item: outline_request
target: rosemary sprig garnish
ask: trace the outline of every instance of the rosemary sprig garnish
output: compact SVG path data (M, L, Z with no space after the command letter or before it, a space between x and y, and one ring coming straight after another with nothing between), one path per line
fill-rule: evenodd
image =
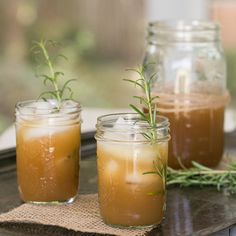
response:
M128 71L132 71L138 74L138 80L123 79L141 88L143 96L132 96L138 100L142 107L141 109L131 103L130 106L136 113L138 113L143 121L147 122L148 126L147 131L141 134L152 144L156 144L158 139L157 134L157 122L156 118L157 116L157 112L156 99L160 97L156 96L153 96L151 90L154 79L156 79L156 73L155 73L148 77L146 71L150 63L137 69L128 69ZM158 176L162 181L162 190L155 191L146 194L151 195L165 195L166 189L166 165L157 148L157 156L156 161L153 162L153 170L151 171L144 172L143 175L150 174L154 174Z
M53 87L53 90L49 90L44 92L40 94L39 98L46 100L45 96L49 96L57 100L58 104L57 103L57 108L60 109L60 106L63 101L70 99L72 99L73 94L72 90L69 86L69 84L73 81L75 81L75 79L71 79L66 81L61 87L59 84L59 79L61 79L64 75L64 73L60 71L56 71L54 67L53 61L50 56L48 52L48 46L56 46L56 42L55 42L51 40L42 40L40 41L34 41L33 44L32 51L36 53L41 55L43 57L44 63L48 69L48 74L42 74L38 75L38 77L43 78L43 82L46 87L47 83ZM60 54L56 56L61 57L66 59L67 58L63 55ZM67 91L69 92L69 96L66 96L65 93Z
M163 195L165 194L166 178L167 172L166 163L164 163L164 162L160 156L156 159L158 160L153 162L154 170L155 171L144 172L143 175L150 174L154 174L158 175L161 179L162 181L162 185L163 189L160 191L159 191L148 193L148 195L159 195L159 194ZM157 154L159 155L159 153Z
M143 136L147 139L153 142L157 141L157 135L156 130L157 126L156 119L157 113L156 100L159 96L152 96L151 88L153 82L156 77L156 73L155 73L149 77L146 76L147 73L145 73L149 64L148 64L136 69L127 69L128 71L132 71L138 74L139 78L137 80L123 79L139 87L144 95L145 96L132 96L136 99L138 99L140 104L142 104L142 108L148 112L146 113L144 112L136 106L132 104L130 104L130 106L135 112L139 114L142 120L147 122L149 125L150 131L143 133Z
M168 186L173 185L178 185L182 187L201 186L199 187L210 186L217 187L215 188L219 191L224 190L228 193L231 194L236 194L236 167L235 163L232 163L227 166L227 169L223 170L217 170L206 167L198 163L193 161L192 163L193 167L189 169L187 169L175 170L169 167L167 167L167 184Z

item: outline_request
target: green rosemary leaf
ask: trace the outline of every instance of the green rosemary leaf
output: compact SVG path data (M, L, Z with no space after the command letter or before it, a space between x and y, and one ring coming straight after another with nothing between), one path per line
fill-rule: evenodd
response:
M66 87L62 90L61 91L61 96L63 96L66 91L66 89L69 93L71 97L72 89L70 87Z
M68 59L65 55L61 54L59 54L58 53L57 58L60 57L67 61L68 61Z
M140 114L142 118L146 119L146 117L144 113L139 109L135 106L131 104L130 103L130 107L139 114Z
M201 164L194 161L192 161L193 168L194 167L199 168L199 169L208 171L209 169L211 172L212 169L202 165Z
M141 76L143 76L143 74L142 70L140 71L139 69L131 68L127 68L126 71L132 71L137 73Z
M76 79L71 79L67 81L66 81L63 86L61 90L61 96L63 97L65 90L68 90L70 93L70 97L73 95L72 90L70 87L68 87L69 84L74 81L74 82L78 82L77 81Z
M158 123L156 121L157 114L157 110L156 105L154 105L153 116L153 120L154 118L153 122L154 124ZM153 128L155 129L156 125L155 124Z
M151 82L152 84L155 78L156 80L157 74L156 72L154 73L150 76L149 82L151 86Z
M128 79L122 79L125 81L132 83L136 86L136 85L140 87L142 89L144 89L144 86L141 84L139 82Z
M140 104L145 104L147 107L148 103L147 100L144 98L140 96L133 96L133 98L135 98L139 100L140 102Z
M61 45L58 41L52 40L45 40L45 44L47 44L47 43L52 45L54 47L61 46Z
M156 65L156 62L151 62L144 64L142 67L142 73L144 73L148 68L149 67L152 65Z
M72 82L77 82L77 79L70 79L66 81L63 86L62 89L68 87L68 84Z
M46 87L47 82L49 82L53 83L53 78L52 78L47 75L41 74L43 75L39 75L36 77L40 77L44 78L43 81L43 82Z
M60 91L63 93L65 90L68 90L68 92L72 92L72 89L71 88L66 86L67 87L62 88L64 89Z
M56 99L57 97L56 93L54 92L56 91L46 91L42 93L41 93L39 97L37 98L39 99L44 97L42 96L48 95L52 96L51 97Z
M150 171L148 172L141 173L144 175L149 174L156 174L156 172L154 171Z
M42 100L46 102L47 102L47 99L45 97L41 97ZM39 99L39 98L38 97L38 99Z
M151 102L152 102L157 99L161 97L158 96L155 96L151 98Z
M151 140L152 137L147 133L142 133L142 134L147 140Z
M54 76L57 77L61 75L62 76L64 76L64 73L59 71L55 71L57 72L54 72Z
M40 50L38 50L38 45L34 44L30 49L30 51L36 54L40 52ZM35 41L32 42L35 43Z

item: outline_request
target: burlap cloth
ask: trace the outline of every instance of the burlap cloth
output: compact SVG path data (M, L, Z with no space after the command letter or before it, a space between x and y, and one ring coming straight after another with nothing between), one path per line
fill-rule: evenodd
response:
M124 229L111 227L103 223L99 213L98 202L98 198L97 194L91 194L87 195L80 195L78 199L72 204L66 205L35 205L26 203L6 213L0 214L0 223L26 223L44 225L57 226L65 228L77 232L98 233L103 234L132 236L135 235L145 235L148 229Z

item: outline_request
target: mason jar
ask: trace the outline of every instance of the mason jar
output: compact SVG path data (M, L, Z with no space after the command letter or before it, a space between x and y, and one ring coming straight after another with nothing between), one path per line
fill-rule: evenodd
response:
M213 22L204 22L198 21L186 22L181 21L177 22L151 22L148 27L147 47L144 64L150 64L146 73L147 77L157 72L157 76L152 85L152 92L160 97L158 101L159 114L166 116L170 120L171 140L169 147L169 156L168 163L171 168L180 168L182 163L186 167L190 167L193 161L197 162L210 167L215 166L220 162L223 154L224 146L224 109L229 99L229 95L226 86L226 64L223 50L221 46L219 25Z
M66 101L61 103L59 108L57 101L53 100L43 101L26 101L17 103L16 108L16 150L17 172L18 187L21 199L25 202L40 203L68 203L73 202L78 192L79 180L80 140L81 112L81 108L79 103L72 101Z
M162 221L164 215L166 202L166 170L168 153L169 125L167 118L160 116L157 117L157 129L151 130L147 123L143 121L139 115L131 113L120 114L113 114L102 116L97 119L97 131L95 137L97 141L97 159L98 181L98 191L99 197L100 213L105 223L113 226L132 227L138 227L157 225ZM151 131L157 133L157 139L153 141L147 140L144 135Z

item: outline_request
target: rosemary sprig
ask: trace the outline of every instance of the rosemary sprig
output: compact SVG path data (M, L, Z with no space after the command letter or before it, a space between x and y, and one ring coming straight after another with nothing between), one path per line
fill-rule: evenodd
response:
M151 90L154 79L156 79L156 73L152 74L151 76L147 76L146 70L150 64L148 64L136 69L128 69L128 71L132 71L138 74L138 80L123 79L133 84L137 87L141 88L142 93L145 96L132 96L138 100L142 107L141 109L131 103L130 106L135 112L139 114L142 120L147 122L148 126L148 130L141 134L152 144L157 143L157 122L156 118L157 116L157 112L156 99L160 97L156 96L153 96ZM156 161L153 162L153 170L151 171L144 172L143 175L149 174L154 174L158 176L162 181L162 189L154 192L146 193L149 195L165 195L166 189L166 164L157 149L157 156Z
M223 170L217 170L206 167L198 163L193 161L192 163L193 167L189 169L187 169L175 170L169 167L167 169L167 184L168 186L173 185L178 185L182 187L201 186L199 187L210 186L215 186L218 191L225 190L227 193L232 194L236 194L236 167L235 163L232 163L227 166L227 169Z
M143 133L143 136L147 139L153 142L157 141L157 135L156 130L157 126L156 121L157 109L156 104L156 100L159 96L152 96L151 88L153 82L156 77L156 73L155 73L149 77L146 77L147 73L145 73L147 69L150 64L148 64L136 69L127 69L128 71L132 71L138 74L139 78L136 80L124 79L124 80L133 84L141 89L144 96L132 96L136 99L138 99L139 103L142 104L142 108L148 112L146 113L141 110L143 109L141 109L136 106L132 104L130 104L130 106L134 111L140 115L142 120L147 122L149 125L150 131Z
M148 195L160 195L158 194L164 195L166 191L166 179L167 171L166 164L160 156L159 157L158 155L157 161L153 161L154 171L144 172L143 175L150 174L155 174L159 176L161 178L162 182L162 188L164 188L160 191L159 191L148 193ZM159 155L159 152L158 154Z
M72 99L73 94L72 90L69 86L69 84L76 79L72 79L68 80L60 87L59 83L59 79L63 78L64 74L64 73L60 71L56 71L54 67L53 61L50 56L47 47L51 46L55 47L57 45L55 41L49 40L41 40L39 41L33 41L33 44L32 51L36 53L37 54L41 54L42 58L43 56L44 63L48 69L48 74L41 74L37 76L41 78L42 78L45 86L48 84L54 89L52 90L48 90L40 94L39 98L46 100L45 96L49 96L57 100L58 104L57 103L57 108L60 109L61 103L66 100L71 99ZM61 57L66 59L67 58L63 55L60 54L56 57ZM67 91L69 92L69 96L66 96L65 93Z

